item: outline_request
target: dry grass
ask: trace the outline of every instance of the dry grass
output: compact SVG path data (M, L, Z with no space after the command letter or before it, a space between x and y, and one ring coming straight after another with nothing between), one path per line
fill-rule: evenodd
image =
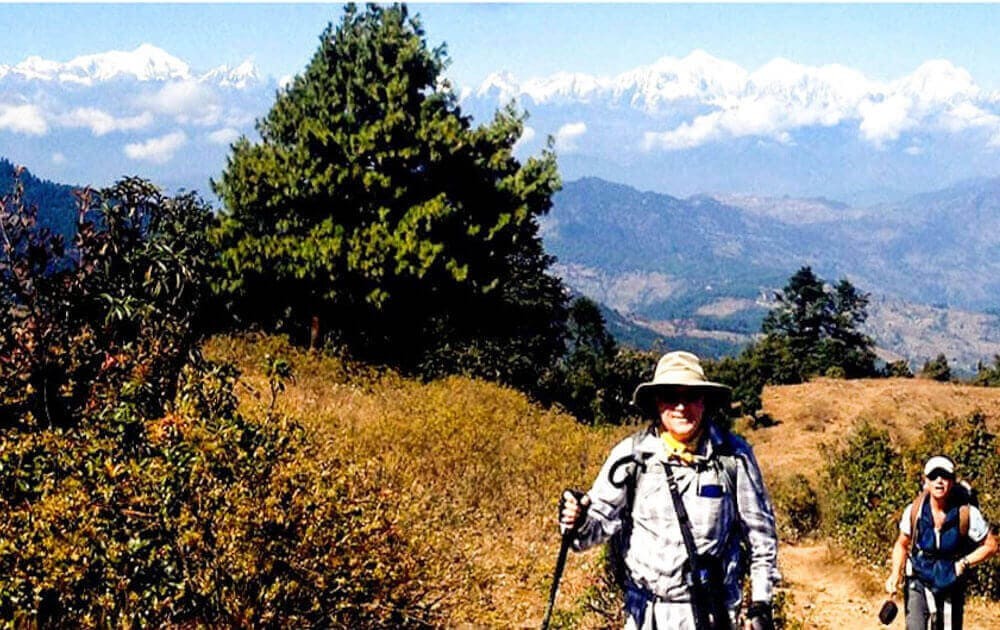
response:
M558 545L555 510L558 494L564 486L587 487L613 443L634 429L596 430L580 426L570 416L538 407L518 392L492 384L455 377L426 384L330 357L302 352L272 337L216 338L205 347L211 356L233 360L243 369L249 388L243 389L242 404L252 407L268 405L270 395L262 367L264 354L280 355L292 361L296 378L279 400L279 409L299 419L330 460L355 462L367 478L401 499L392 518L422 552L445 590L440 605L447 615L449 627L537 627L543 613ZM886 427L895 441L911 442L924 424L946 415L961 417L976 409L983 410L993 431L1000 427L1000 390L966 387L915 379L856 381L822 379L805 385L766 388L763 409L779 423L773 427L745 431L769 480L801 473L815 483L825 463L824 454L861 419ZM582 598L599 573L597 552L571 556L560 593L559 610L579 609ZM846 600L879 602L871 591L876 575L842 560L825 558L831 576L857 574ZM822 601L809 579L790 588L802 601L795 611L808 619L812 613L801 604ZM815 581L815 557L797 558L792 547L783 562L795 574L793 565L805 561ZM594 627L599 620L585 615L574 620L578 627ZM977 607L977 618L993 619L993 605ZM814 617L808 627L833 627ZM378 552L378 541L372 541L372 553Z
M565 486L587 487L613 444L632 429L598 430L582 427L571 416L537 407L518 392L492 384L455 377L424 384L391 373L353 367L343 361L294 349L274 338L214 339L205 347L208 355L236 361L253 391L244 389L243 405L268 405L267 383L261 367L264 353L279 354L294 363L295 381L279 399L278 409L299 419L321 447L320 452L334 460L357 462L363 473L402 500L393 519L435 566L443 587L441 606L449 615L449 626L538 627L544 610L559 541L555 518L558 495ZM598 553L588 552L570 559L560 594L560 608L573 607L598 574Z
M828 451L840 441L859 421L866 420L889 431L892 440L898 444L909 444L917 439L924 425L945 416L964 417L976 409L983 412L992 431L1000 430L1000 388L985 388L943 383L922 379L884 379L862 380L818 379L806 384L764 388L762 410L776 420L776 425L747 432L766 477L785 477L802 472L812 483L818 480Z

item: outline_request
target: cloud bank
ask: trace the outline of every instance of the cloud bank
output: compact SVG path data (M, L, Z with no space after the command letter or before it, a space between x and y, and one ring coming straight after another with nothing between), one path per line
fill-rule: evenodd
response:
M187 143L187 135L182 131L176 131L163 136L151 138L143 142L126 144L123 152L131 159L151 162L157 164L163 164L171 160L177 151Z
M520 82L508 72L491 75L477 90L468 92L466 98L509 100L513 98L526 107L587 105L622 111L639 111L651 120L670 120L670 124L650 125L641 136L640 148L645 151L679 151L739 138L760 137L788 144L799 130L848 124L854 127L859 139L878 149L910 132L956 133L982 129L992 141L1000 138L1000 95L983 92L967 71L946 60L929 60L908 75L892 81L877 81L843 65L807 66L778 58L753 71L698 50L683 58L665 57L653 63L612 77L562 73Z

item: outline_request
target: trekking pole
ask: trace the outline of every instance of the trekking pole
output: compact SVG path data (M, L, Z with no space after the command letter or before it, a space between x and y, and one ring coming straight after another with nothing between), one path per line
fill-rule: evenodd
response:
M561 578L565 567L567 557L575 534L585 516L585 510L582 511L573 526L562 533L560 547L555 568L547 606L541 626L541 630L548 630ZM568 491L574 495L581 508L585 508L584 501L585 494L568 488L564 493Z

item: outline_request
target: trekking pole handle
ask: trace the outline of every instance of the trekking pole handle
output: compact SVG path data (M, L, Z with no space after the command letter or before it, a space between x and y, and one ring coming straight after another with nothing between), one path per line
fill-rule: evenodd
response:
M566 488L560 496L559 509L559 516L560 528L563 536L576 532L585 521L590 504L589 496L582 491L570 488ZM578 507L578 512L571 527L567 527L563 522L563 513L565 509L567 501L567 494L572 496Z
M566 488L560 496L559 507L559 516L560 528L562 529L559 552L555 568L547 606L541 626L542 630L548 630L567 556L575 534L586 518L586 511L589 506L589 499L585 493L574 489ZM572 527L565 527L562 522L562 518L568 494L580 505L580 510L575 519Z

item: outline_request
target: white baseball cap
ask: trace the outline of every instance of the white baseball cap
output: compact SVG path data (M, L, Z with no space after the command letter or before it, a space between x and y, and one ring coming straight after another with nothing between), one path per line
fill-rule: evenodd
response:
M932 456L926 463L924 467L924 476L929 476L934 470L939 469L953 475L955 474L955 466L953 461L946 456Z

